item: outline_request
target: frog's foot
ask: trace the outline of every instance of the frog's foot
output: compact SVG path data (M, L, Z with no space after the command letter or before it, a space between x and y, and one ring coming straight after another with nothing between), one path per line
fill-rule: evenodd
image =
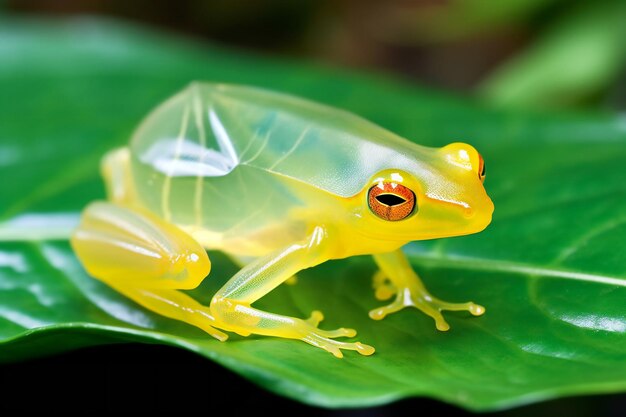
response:
M324 330L317 328L324 317L320 311L314 311L308 319L301 319L258 310L248 305L214 297L211 306L211 310L215 318L220 324L215 326L224 330L247 333L301 340L314 346L324 349L338 358L343 358L342 350L352 350L364 355L370 355L374 353L374 348L359 342L345 342L333 339L342 337L353 337L357 334L355 330L346 328L340 328L333 330Z
M436 327L439 331L447 331L450 327L443 317L441 312L445 310L450 311L467 311L476 316L482 315L485 311L484 307L472 302L458 303L452 303L443 301L436 298L429 294L426 290L418 288L405 287L396 289L396 297L394 301L386 306L374 309L369 312L369 316L375 320L380 320L384 318L389 314L396 312L406 307L415 307L434 319Z
M343 342L334 340L328 337L322 336L317 333L313 332L300 340L302 340L314 346L319 347L334 355L337 358L343 358L342 349L356 351L362 355L367 356L372 355L375 351L374 347L358 342Z
M324 349L338 358L343 358L342 349L356 351L361 354L367 356L373 354L375 350L373 347L359 342L343 342L332 339L339 337L354 337L357 333L354 329L346 328L341 328L334 330L323 330L318 328L319 323L324 319L322 313L318 311L314 311L309 319L303 321L313 328L307 330L305 335L300 339L314 346Z

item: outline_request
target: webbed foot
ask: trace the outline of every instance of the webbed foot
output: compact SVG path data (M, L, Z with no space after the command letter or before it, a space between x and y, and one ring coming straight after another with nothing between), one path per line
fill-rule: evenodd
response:
M421 285L397 287L386 278L382 271L378 271L374 276L374 285L376 298L380 300L385 300L390 298L395 294L396 298L388 305L371 310L369 313L370 318L377 320L381 320L390 314L401 310L406 307L415 307L434 319L436 328L441 331L446 331L451 328L442 315L442 311L467 311L474 316L479 316L485 313L485 308L472 302L454 303L443 301L433 296L424 289Z
M339 337L354 337L357 333L354 329L346 328L341 328L333 330L322 330L318 328L319 323L323 320L323 314L319 311L313 311L309 319L303 320L313 328L307 330L305 335L300 339L314 346L324 349L338 358L343 358L342 349L356 351L362 355L368 356L374 353L375 349L371 346L358 342L343 342L332 339Z

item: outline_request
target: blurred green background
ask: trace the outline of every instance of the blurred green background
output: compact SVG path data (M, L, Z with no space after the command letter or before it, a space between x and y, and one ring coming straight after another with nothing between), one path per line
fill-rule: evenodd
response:
M211 41L217 44L249 51L333 65L395 74L433 88L464 92L499 105L535 107L594 107L617 109L626 105L626 46L626 2L619 0L576 1L572 0L301 0L219 0L211 1L181 0L175 1L125 0L5 0L5 13L28 15L64 16L90 14L124 19Z
M566 108L618 113L626 104L626 2L614 0L582 1L548 0L486 0L446 1L374 0L228 1L67 0L63 1L25 0L0 0L0 13L10 16L39 17L104 16L150 26L232 49L273 56L281 59L303 61L326 67L345 67L367 72L390 74L429 88L467 95L494 106L528 108L546 112ZM139 386L149 387L150 370L158 369L163 380L171 380L200 372L209 378L218 374L229 383L218 392L224 399L244 391L260 406L275 406L298 414L335 415L373 415L426 414L424 410L451 415L466 415L470 413L431 400L413 399L367 411L341 411L315 410L265 392L204 359L168 347L102 347L0 368L0 381L30 388L30 396L45 384L54 386L55 376L62 374L89 384L103 384L97 377L103 373L126 373L130 381ZM623 396L599 396L564 399L498 413L503 416L544 415L626 415L626 404ZM75 389L76 397L116 404L129 395L121 388L105 384L97 386L103 397L94 397ZM25 401L16 390L4 398L12 398L16 406Z

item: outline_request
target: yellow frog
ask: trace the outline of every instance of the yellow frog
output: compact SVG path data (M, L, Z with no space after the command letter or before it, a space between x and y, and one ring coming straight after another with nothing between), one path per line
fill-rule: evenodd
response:
M228 337L222 331L299 339L342 358L342 349L372 355L374 348L363 343L334 340L357 335L353 329L321 330L318 326L323 317L317 310L306 320L259 310L251 305L298 272L329 260L371 253L380 270L374 277L375 296L381 301L396 296L390 304L370 311L370 317L377 320L406 307L416 307L434 319L438 330L450 329L440 312L444 310L466 310L477 317L486 310L473 302L451 303L438 300L427 291L400 248L410 241L464 235L482 231L490 222L494 207L483 186L485 171L483 159L472 146L457 142L438 149L419 146L348 112L284 94L243 86L194 82L150 113L134 134L128 147L107 153L102 164L109 202L94 202L84 210L80 224L70 241L87 272L146 308L164 316L196 326L223 342ZM221 250L235 259L243 266L213 297L210 306L204 306L180 290L194 289L209 273L211 264L205 249Z

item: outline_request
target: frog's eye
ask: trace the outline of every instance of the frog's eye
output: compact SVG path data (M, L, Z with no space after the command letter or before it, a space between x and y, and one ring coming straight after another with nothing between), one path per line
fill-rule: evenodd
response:
M485 182L484 181L486 174L486 169L484 160L482 156L483 155L478 154L479 161L478 172L478 176L481 182Z
M396 221L404 219L413 213L415 206L415 194L408 188L400 184L393 182L381 182L369 188L368 195L368 204L371 211L377 216L382 219L390 221Z

